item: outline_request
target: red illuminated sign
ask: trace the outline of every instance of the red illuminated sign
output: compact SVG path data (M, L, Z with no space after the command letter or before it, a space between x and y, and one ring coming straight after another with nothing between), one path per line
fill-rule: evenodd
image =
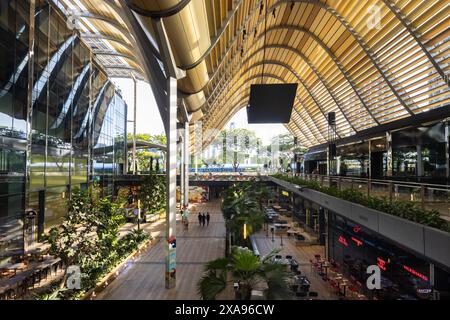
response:
M354 237L351 237L351 240L355 242L358 247L363 245L363 242L360 240Z
M422 274L408 266L404 265L403 264L403 268L410 273L417 277L423 279L421 280L427 281L429 280L428 277Z
M342 236L340 236L338 240L340 243L347 247L348 245L348 243L346 239Z
M386 267L387 261L379 257L377 257L377 264L379 268L385 271L388 269Z
M355 226L353 229L353 230L355 233L359 233L361 231L361 227L359 226Z

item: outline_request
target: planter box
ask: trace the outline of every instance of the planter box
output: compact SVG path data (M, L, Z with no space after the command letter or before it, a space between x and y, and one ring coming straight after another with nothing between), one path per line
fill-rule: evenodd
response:
M387 238L437 263L450 268L450 234L446 232L408 220L369 208L313 190L304 188L302 192L293 184L270 176L269 180L298 195L342 216L346 217L367 228L374 231Z

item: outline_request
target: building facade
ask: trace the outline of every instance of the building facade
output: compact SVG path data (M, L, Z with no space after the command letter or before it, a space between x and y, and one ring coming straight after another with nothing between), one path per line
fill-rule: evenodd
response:
M61 222L66 213L64 203L73 187L84 188L100 174L108 182L107 189L112 191L113 176L122 173L126 152L126 121L127 107L120 94L102 69L96 62L91 51L81 40L77 31L71 29L66 20L48 1L36 1L35 14L30 14L30 1L8 0L0 2L0 225L0 253L7 256L20 252L25 246L33 244L38 235ZM30 43L34 44L34 49L30 51ZM25 212L31 212L27 218ZM34 16L34 22L29 19Z

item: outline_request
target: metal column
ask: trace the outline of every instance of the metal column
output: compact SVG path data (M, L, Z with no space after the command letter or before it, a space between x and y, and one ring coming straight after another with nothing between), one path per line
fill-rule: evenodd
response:
M29 57L28 66L28 76L27 99L26 128L27 139L26 150L25 168L24 203L25 213L24 211L23 244L23 249L26 253L28 249L28 234L27 230L28 222L28 217L27 213L30 212L30 200L31 178L32 132L33 106L33 102L34 94L33 90L34 86L34 57L35 35L35 20L36 0L30 0L29 27L29 48L28 53Z
M168 91L167 98L168 99L167 104L169 110L167 138L166 172L167 189L168 194L166 206L166 237L167 241L166 245L167 250L166 255L166 271L165 280L166 288L174 288L176 285L176 184L177 132L176 124L177 118L177 78L169 77L167 81L167 87Z
M183 181L184 185L183 189L184 193L183 198L184 203L183 203L186 207L189 203L189 123L185 122L184 126L185 126L183 143L184 143L183 153L182 157L184 158L183 165L183 169L184 177Z
M178 155L180 159L179 176L180 174L180 207L182 210L184 203L184 185L185 187L184 181L185 177L184 170L184 161L185 163L184 154L184 149L185 145L184 140L184 129L179 129L179 137L178 146L179 150L178 151Z
M165 288L170 289L176 287L176 182L177 174L176 170L177 166L177 109L178 105L177 88L177 80L185 77L187 73L177 68L164 25L163 20L159 19L152 20L154 29L157 31L157 39L161 54L163 58L167 77L167 90L165 116L163 117L167 140L166 169L166 199L166 243L163 245L166 247L165 260Z
M450 135L450 131L449 120L446 120L445 123L445 146L446 166L446 176L448 180L450 177Z
M417 155L416 171L417 177L422 177L424 174L423 160L422 151L422 143L420 140L416 147Z
M137 165L136 152L136 130L137 110L137 80L132 73L132 78L134 82L134 104L133 125L133 135L132 162L132 171L133 175L135 175L137 170L136 169Z
M389 176L393 176L393 158L392 139L392 133L388 131L387 133L386 131L386 143L387 157L386 172L386 176L391 177Z

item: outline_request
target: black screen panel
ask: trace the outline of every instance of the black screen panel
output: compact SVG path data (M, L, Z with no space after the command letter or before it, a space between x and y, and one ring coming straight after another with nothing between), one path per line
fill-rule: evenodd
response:
M247 109L248 118L248 122L252 124L273 123L289 123L298 84L253 84L251 88L249 105Z

